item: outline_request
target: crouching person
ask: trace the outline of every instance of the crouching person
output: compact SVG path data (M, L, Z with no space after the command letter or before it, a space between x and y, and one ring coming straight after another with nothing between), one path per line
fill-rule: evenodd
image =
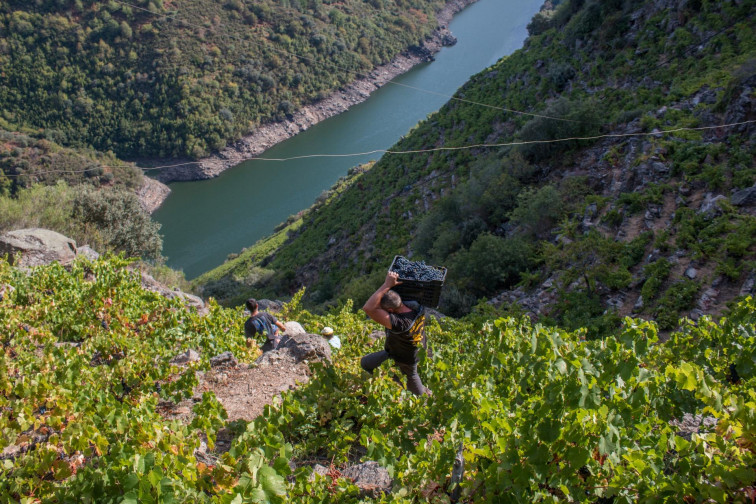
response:
M419 361L418 354L420 346L426 347L423 307L416 303L411 301L404 303L399 295L390 289L401 283L396 272L389 271L383 284L375 291L362 308L369 317L386 328L386 336L384 350L366 355L361 360L361 365L363 369L371 373L386 360L391 358L400 370L407 378L407 389L416 395L430 395L430 390L424 386L418 374L417 367Z
M281 331L285 331L285 326L272 315L267 312L259 312L257 301L253 298L246 300L246 306L251 315L244 324L245 335L247 339L254 339L258 333L266 335L266 340L261 349L265 352L276 349L281 341Z

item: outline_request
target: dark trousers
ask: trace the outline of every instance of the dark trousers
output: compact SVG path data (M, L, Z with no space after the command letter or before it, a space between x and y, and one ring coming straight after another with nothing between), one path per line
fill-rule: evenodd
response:
M417 371L417 361L411 364L396 362L395 360L396 365L407 378L407 383L406 388L415 395L429 394L429 390L423 385ZM363 369L371 373L391 356L385 350L381 350L362 357L360 364Z
M261 351L264 353L275 350L280 346L281 340L281 336L277 334L274 338L267 338L266 341L261 348Z

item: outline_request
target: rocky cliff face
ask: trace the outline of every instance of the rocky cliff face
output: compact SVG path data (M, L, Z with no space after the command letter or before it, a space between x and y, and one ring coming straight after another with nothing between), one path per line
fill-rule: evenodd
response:
M169 194L171 189L166 185L154 179L144 176L142 185L137 189L136 193L140 202L147 212L152 213L158 208Z

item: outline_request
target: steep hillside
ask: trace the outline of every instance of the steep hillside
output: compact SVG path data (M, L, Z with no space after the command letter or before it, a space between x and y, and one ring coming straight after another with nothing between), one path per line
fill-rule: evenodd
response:
M13 0L0 3L0 127L15 130L25 127L44 130L46 139L69 146L91 146L102 151L111 150L121 156L203 156L261 124L281 118L329 93L419 43L436 28L435 12L445 4L440 0L321 1L233 0L144 0L122 1L64 0Z
M309 303L321 304L333 299L365 299L397 253L450 268L441 309L452 314L468 313L479 299L497 297L498 304L574 328L586 326L593 337L616 328L621 317L631 313L656 318L664 330L676 327L678 317L720 312L731 298L753 291L756 224L754 215L756 46L752 0L739 2L613 0L608 2L569 1L535 15L524 48L474 77L441 111L424 121L368 170L356 170L333 190L327 202L315 206L272 239L244 251L240 256L197 280L204 293L235 304L251 291L280 296L307 285ZM500 293L519 284L518 291Z
M467 502L564 503L700 502L743 503L753 500L756 462L756 307L752 298L735 307L729 319L688 324L661 345L654 324L627 319L617 337L585 342L585 330L573 332L531 324L526 318L428 320L427 331L434 357L421 359L419 370L434 395L420 399L399 388L387 364L369 380L359 369L359 358L382 344L371 336L377 325L354 313L350 302L320 317L301 309L299 295L278 315L283 320L296 320L314 334L326 325L336 328L344 343L330 365L312 365L308 383L282 392L255 420L230 422L218 396L200 388L200 376L216 376L216 390L235 373L246 370L259 351L244 341L242 309L226 309L212 303L206 316L141 287L139 275L128 271L123 260L76 261L69 271L56 264L21 272L0 261L0 501L34 503L243 503ZM212 357L230 350L242 363L234 368L209 370ZM166 405L181 401L192 404L182 417L165 416ZM370 486L355 467L383 473L382 484ZM173 359L192 349L197 360Z
M160 183L147 179L132 163L124 163L112 154L83 149L67 148L45 139L0 129L0 233L17 229L39 227L50 229L71 237L81 244L87 244L101 251L123 252L128 255L154 259L161 257L162 241L158 233L160 226L149 218L150 202L160 198L149 197L151 192L168 189Z

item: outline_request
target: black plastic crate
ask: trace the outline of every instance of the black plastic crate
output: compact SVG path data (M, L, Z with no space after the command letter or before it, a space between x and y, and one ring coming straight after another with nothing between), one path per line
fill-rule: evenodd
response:
M401 284L397 285L392 289L402 297L402 300L410 300L415 301L424 306L432 308L437 308L439 303L441 291L444 284L447 271L446 267L441 267L429 265L424 266L432 268L442 274L442 278L438 280L423 281L399 277ZM396 271L395 266L398 258L407 259L402 256L396 255L388 271ZM417 262L407 260L410 262Z

